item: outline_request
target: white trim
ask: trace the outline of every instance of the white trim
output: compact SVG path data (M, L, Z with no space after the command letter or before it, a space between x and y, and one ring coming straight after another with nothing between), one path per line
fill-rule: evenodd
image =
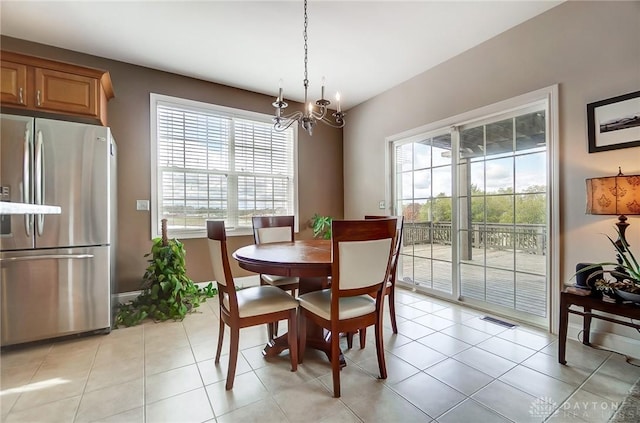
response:
M150 196L150 214L151 218L150 225L150 238L152 239L157 236L157 228L154 228L158 221L158 206L159 201L158 197L157 164L157 158L158 154L157 147L158 142L157 141L158 136L157 131L157 113L156 102L157 104L156 94L151 93L150 96L150 148L150 171L151 175Z
M560 178L559 105L559 85L556 84L547 88L548 115L547 120L549 138L548 149L548 164L547 169L550 189L548 206L550 219L547 241L549 245L548 258L549 277L550 281L549 285L550 291L548 301L548 307L549 331L557 335L559 326L560 295L563 285L560 275Z
M258 274L249 276L234 278L234 282L237 288L244 288L254 286L259 286L260 284ZM119 304L123 304L131 301L138 297L142 293L142 289L138 291L131 291L120 293L115 294L112 300ZM206 281L204 282L197 282L196 284L199 288L203 288L207 286L210 282Z
M590 342L593 347L612 351L636 359L640 359L640 340L608 332L597 331L592 328L590 332ZM582 342L582 337L583 325L569 323L567 330L567 341L571 340L575 340ZM566 359L568 365L571 365L571 357L568 353Z
M533 103L539 102L548 98L550 93L554 93L557 98L557 84L547 87L489 105L485 106L434 122L384 138L388 141L396 141L415 136L419 136L425 133L453 126L462 126L482 120L489 119L494 116L506 114L522 108L528 107Z
M150 93L151 104L156 103L167 103L170 105L178 104L183 107L195 111L202 111L202 109L212 110L221 115L224 115L228 117L240 117L268 123L271 123L273 116L262 113L239 109L208 103L154 93Z

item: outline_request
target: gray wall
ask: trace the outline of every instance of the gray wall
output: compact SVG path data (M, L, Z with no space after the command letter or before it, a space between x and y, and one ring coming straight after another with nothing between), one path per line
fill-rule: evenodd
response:
M2 49L108 70L112 79L115 95L108 105L108 121L118 145L118 233L117 266L120 292L138 290L147 263L144 256L151 248L150 213L135 210L136 199L150 199L150 101L149 96L151 92L263 113L273 114L273 98L255 93L120 62L7 37L0 37ZM315 212L341 218L343 213L342 140L342 131L322 125L315 128L313 137L309 137L304 131L299 131L298 157L299 163L299 201L300 229L299 238L312 238L311 230L306 225ZM207 281L213 278L208 252L207 238L183 240L187 251L187 274L196 281ZM253 237L242 236L229 239L229 250L233 251L241 246L253 243ZM239 268L232 259L233 274L244 275L249 274Z
M615 216L592 216L584 214L586 178L616 174L619 166L628 174L640 174L640 147L589 154L587 147L586 104L619 95L640 90L640 1L630 2L566 2L350 110L348 124L344 130L344 151L345 217L350 218L378 212L378 202L385 198L385 141L386 137L522 94L559 83L560 252L560 267L561 281L552 281L559 291L561 283L568 282L578 261L608 261L614 259L613 251L603 233L614 235ZM629 217L628 240L640 257L640 217ZM638 338L638 334L628 328L625 334Z

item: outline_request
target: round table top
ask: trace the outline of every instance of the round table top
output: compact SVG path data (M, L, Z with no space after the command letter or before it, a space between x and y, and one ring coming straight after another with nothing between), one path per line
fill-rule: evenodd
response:
M291 242L286 242L248 245L240 248L233 253L233 258L237 260L241 268L257 273L269 274L281 276L314 277L325 277L331 275L331 240L302 240Z

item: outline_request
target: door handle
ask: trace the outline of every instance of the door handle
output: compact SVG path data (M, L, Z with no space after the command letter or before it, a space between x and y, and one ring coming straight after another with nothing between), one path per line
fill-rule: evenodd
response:
M18 99L20 104L24 104L23 93L23 88L21 87L19 88Z
M32 203L33 201L31 186L32 158L31 149L32 145L30 141L30 132L28 124L25 130L23 148L23 174L22 191L23 197L22 201L25 203ZM24 218L26 235L30 238L32 234L33 224L33 214L27 214Z
M0 262L13 262L26 261L37 260L60 259L85 259L94 258L94 254L68 254L50 254L48 255L26 256L18 257L0 258Z
M37 106L41 106L41 91L39 90L37 90L36 100L37 102Z
M42 205L44 198L44 191L45 187L43 171L44 167L43 138L42 130L38 130L37 132L35 152L35 175L34 180L35 190L35 204ZM42 214L38 214L36 224L38 236L42 236L44 228L44 222L45 216Z

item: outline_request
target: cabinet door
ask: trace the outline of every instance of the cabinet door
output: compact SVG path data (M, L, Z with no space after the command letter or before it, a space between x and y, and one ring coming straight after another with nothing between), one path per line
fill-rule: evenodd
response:
M27 106L27 65L4 61L1 62L1 97L0 99L3 104L7 104L23 106Z
M98 103L98 80L94 78L47 69L37 68L35 70L36 108L49 110L59 112L97 116L98 112L97 101Z

